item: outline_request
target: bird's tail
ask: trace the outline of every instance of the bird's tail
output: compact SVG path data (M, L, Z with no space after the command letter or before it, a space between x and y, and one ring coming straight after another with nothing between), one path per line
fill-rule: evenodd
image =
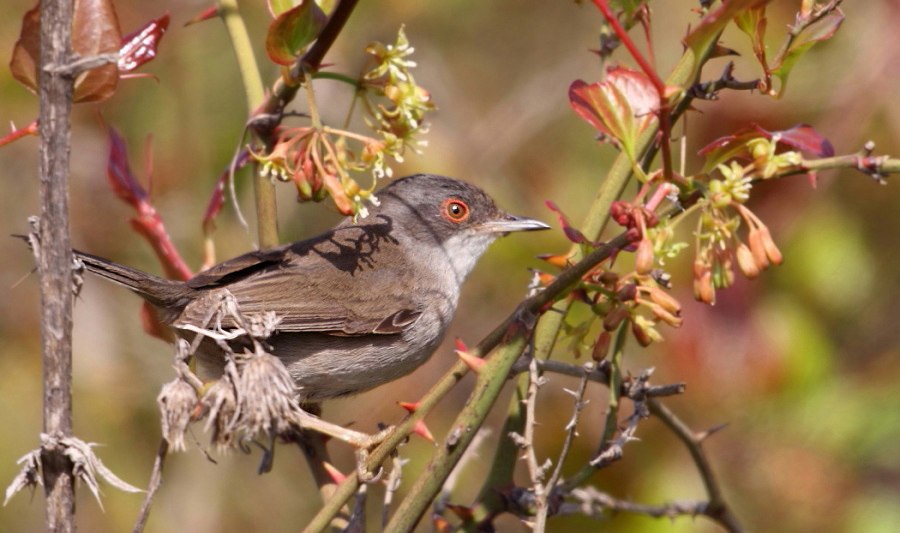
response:
M186 293L193 292L181 282L168 280L89 254L75 250L72 251L84 265L87 270L109 280L124 286L128 288L155 306L163 308L170 307L182 307L189 299Z

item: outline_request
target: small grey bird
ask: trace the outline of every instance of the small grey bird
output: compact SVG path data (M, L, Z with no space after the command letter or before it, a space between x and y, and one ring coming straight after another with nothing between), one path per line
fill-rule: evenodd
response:
M407 375L424 363L439 346L456 309L461 286L489 245L509 232L546 229L550 226L537 220L511 215L498 208L492 198L476 186L446 177L422 174L396 180L376 194L380 202L370 205L368 216L354 222L349 219L321 235L310 239L246 254L216 265L185 282L167 280L88 254L75 252L88 270L131 289L155 307L162 321L187 337L184 326L204 327L210 308L227 288L245 315L273 311L281 320L274 334L268 339L272 354L280 358L294 379L299 400L314 402L361 392ZM201 374L219 376L225 362L220 349L212 342L200 346L197 356ZM222 327L235 327L227 319Z

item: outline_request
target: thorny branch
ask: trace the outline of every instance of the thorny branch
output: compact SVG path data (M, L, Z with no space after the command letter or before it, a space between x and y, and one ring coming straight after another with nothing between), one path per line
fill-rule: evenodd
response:
M656 399L649 399L648 404L649 411L663 422L682 442L688 449L702 479L709 499L708 508L704 514L719 523L728 531L734 533L744 531L725 501L720 487L711 465L702 448L702 444L705 439L725 426L718 426L707 431L699 433L693 431L661 402Z

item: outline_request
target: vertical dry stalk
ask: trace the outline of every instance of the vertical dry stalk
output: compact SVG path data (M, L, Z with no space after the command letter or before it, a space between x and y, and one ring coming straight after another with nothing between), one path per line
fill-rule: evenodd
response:
M68 182L70 127L69 119L72 105L73 79L71 75L48 67L65 65L71 57L71 32L73 5L72 0L44 0L41 9L41 66L39 75L40 123L40 222L37 236L39 244L36 248L41 298L43 366L43 432L57 439L72 435L71 394L71 353L73 292L72 271L73 261L70 242L68 212ZM42 469L46 498L46 531L73 531L75 510L74 483L71 461L64 455L65 449L60 446L44 446L42 453Z

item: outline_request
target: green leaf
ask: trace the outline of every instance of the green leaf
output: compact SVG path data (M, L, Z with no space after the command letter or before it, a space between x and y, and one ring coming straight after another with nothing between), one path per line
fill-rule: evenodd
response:
M280 65L288 66L292 64L308 45L316 39L324 27L328 17L313 0L305 0L300 4L282 13L273 21L268 30L266 41L266 51L271 60Z
M819 42L827 40L834 36L845 18L839 10L824 17L819 21L803 31L782 57L770 68L770 73L780 79L781 85L778 91L778 97L782 95L786 87L787 79L797 60L813 46Z
M762 6L744 11L735 18L735 22L740 30L750 38L754 53L764 70L767 70L767 66L764 39L766 30L767 22L765 14L765 6Z
M268 7L271 14L272 14L273 18L277 18L278 16L294 7L294 2L291 0L267 0Z
M693 53L692 75L690 79L696 79L703 58L699 56L712 45L718 38L722 31L731 20L748 10L760 8L766 5L769 0L724 0L722 5L715 10L710 12L702 19L700 23L685 39L685 43L689 51Z

